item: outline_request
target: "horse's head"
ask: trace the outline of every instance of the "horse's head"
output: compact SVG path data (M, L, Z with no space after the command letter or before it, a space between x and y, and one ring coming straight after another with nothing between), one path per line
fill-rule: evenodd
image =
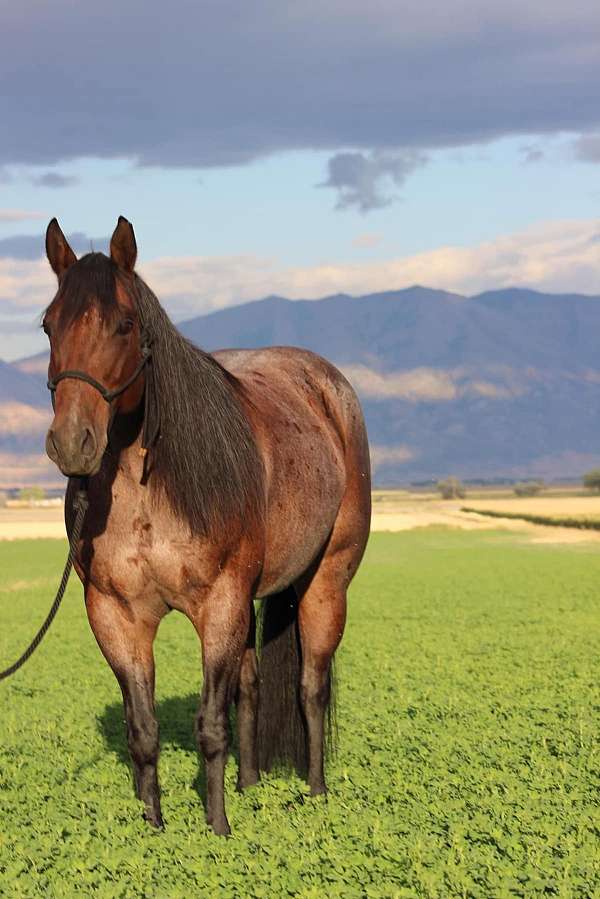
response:
M43 327L50 340L49 386L53 389L55 414L46 439L46 453L67 477L97 474L107 445L109 428L115 414L133 411L141 401L144 385L140 322L136 307L133 273L137 252L133 227L121 216L110 243L110 258L100 253L90 253L77 260L55 218L49 223L46 236L46 250L49 262L58 279L58 292L44 315ZM132 378L132 382L121 393L120 388Z

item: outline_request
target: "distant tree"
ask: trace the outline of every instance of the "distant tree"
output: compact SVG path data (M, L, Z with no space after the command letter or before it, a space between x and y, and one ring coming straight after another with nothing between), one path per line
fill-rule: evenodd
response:
M463 498L467 495L465 489L462 483L455 477L449 477L444 480L437 482L436 488L441 495L443 499L452 499Z
M598 468L590 471L583 476L583 486L591 490L600 491L600 468Z
M25 501L35 501L44 499L46 495L44 488L39 486L31 486L29 487L25 487L20 490L18 496L19 499Z
M529 481L516 484L514 487L514 492L517 496L528 497L537 495L544 489L545 485L542 481Z

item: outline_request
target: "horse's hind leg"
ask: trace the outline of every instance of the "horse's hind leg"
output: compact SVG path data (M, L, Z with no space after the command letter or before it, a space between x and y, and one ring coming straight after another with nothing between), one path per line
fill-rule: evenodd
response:
M368 480L357 477L349 483L332 532L322 555L315 565L296 585L300 601L298 615L302 655L302 667L300 697L307 725L309 757L308 782L313 796L325 792L324 765L325 717L330 700L332 659L342 637L346 618L346 596L348 587L360 563L369 534L370 498Z
M302 656L302 666L300 690L300 699L306 721L308 736L308 782L312 796L326 792L324 768L325 718L330 699L332 658L343 634L346 614L346 590L329 575L327 560L323 559L308 585L299 585L300 599L298 617Z
M136 794L145 804L145 819L156 827L163 827L157 771L159 748L159 730L154 710L154 663L152 646L161 615L136 616L130 606L125 606L116 597L102 594L89 586L86 592L86 604L89 621L100 648L118 680L122 692L126 719L128 744L132 761Z
M257 783L259 779L257 743L258 705L258 669L255 644L256 638L256 628L254 608L251 604L251 622L247 645L242 658L236 699L237 707L237 725L239 749L238 791Z

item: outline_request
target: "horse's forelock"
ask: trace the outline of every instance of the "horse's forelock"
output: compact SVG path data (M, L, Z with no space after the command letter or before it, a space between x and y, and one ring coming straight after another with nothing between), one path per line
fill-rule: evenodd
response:
M80 259L66 271L61 281L58 292L46 312L57 310L60 327L65 328L80 318L94 305L99 309L102 319L108 321L115 319L119 312L119 307L116 295L117 275L117 268L110 258L101 253L89 253Z

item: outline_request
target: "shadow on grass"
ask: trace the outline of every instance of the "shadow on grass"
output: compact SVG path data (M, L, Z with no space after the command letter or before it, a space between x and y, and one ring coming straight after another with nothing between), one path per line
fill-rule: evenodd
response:
M173 697L157 702L156 713L160 728L160 747L172 746L194 754L199 754L194 734L194 726L199 704L199 695L195 693L182 697ZM130 757L127 745L124 712L122 702L108 704L98 719L98 726L108 749L116 754L121 762L131 767ZM206 777L203 759L199 755L199 771L193 785L206 808ZM233 708L230 714L230 751L239 765L239 759L235 721L235 711Z

